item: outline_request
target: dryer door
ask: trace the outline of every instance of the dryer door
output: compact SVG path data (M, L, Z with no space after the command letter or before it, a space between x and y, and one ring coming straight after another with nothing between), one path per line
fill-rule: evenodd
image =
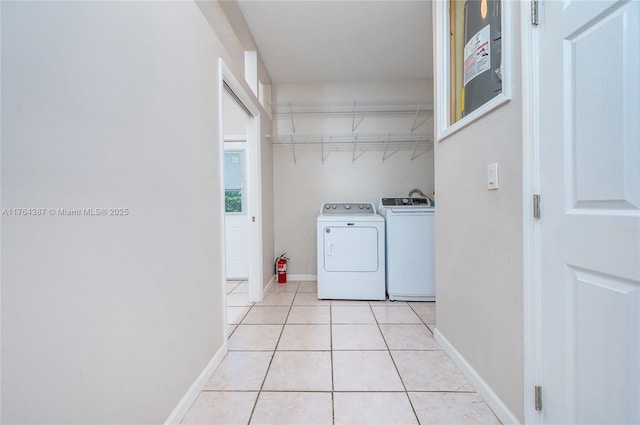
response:
M324 266L326 271L331 272L372 272L378 270L378 229L374 227L350 227L346 226L342 227L337 226L333 227L327 226L324 230Z

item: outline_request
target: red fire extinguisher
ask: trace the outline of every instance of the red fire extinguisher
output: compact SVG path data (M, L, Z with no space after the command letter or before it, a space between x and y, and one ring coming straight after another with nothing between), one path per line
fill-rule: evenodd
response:
M287 283L287 261L289 260L286 256L285 258L286 253L284 253L276 259L276 263L278 279L278 283L283 284L283 283Z

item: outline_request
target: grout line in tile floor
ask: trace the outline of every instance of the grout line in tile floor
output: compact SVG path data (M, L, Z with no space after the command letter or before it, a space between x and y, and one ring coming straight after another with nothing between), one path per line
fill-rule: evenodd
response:
M408 390L404 381L401 374L396 361L391 354L391 349L388 342L387 338L382 331L379 320L370 304L371 311L376 321L378 329L381 334L386 346L392 361L397 373L400 378L403 388L415 417L418 418L418 414L410 397L409 398ZM422 319L410 306L411 310L419 317L422 322L426 325Z
M440 393L444 392L448 393L465 394L472 394L476 391L466 390L449 390L445 391L431 390L386 390L382 391L378 390L340 390L336 391L322 390L291 390L281 389L275 390L271 389L251 390L227 389L204 389L200 392L215 393L251 393L255 392L278 393L328 393L332 392L343 393L378 393L382 392L389 393L395 393L404 394L409 392L414 393Z
M209 394L211 398L196 399L182 423L211 423L224 420L218 415L243 410L249 414L237 423L310 423L323 422L335 424L347 422L370 423L396 423L396 419L389 419L391 414L401 414L397 423L494 423L500 423L465 378L459 379L460 372L433 339L433 324L427 319L434 313L429 309L421 309L421 304L378 302L316 302L304 294L312 294L313 284L302 285L298 282L291 292L274 292L270 290L268 294L286 293L294 296L272 297L268 304L250 303L229 334L230 340L248 324L258 330L260 326L274 326L269 323L245 323L251 311L257 311L259 307L288 307L285 314L274 321L280 328L276 338L274 332L270 338L276 343L270 349L256 349L261 346L270 347L272 342L268 344L252 345L249 338L250 345L244 345L240 338L235 348L229 351L223 362L233 353L269 353L270 357L253 376L260 379L259 385L252 387L246 377L217 384L201 392L201 396ZM415 369L428 367L448 369L458 377L452 380L428 373L424 375L445 379L444 386L440 381L435 385L416 385ZM282 361L288 360L285 353L329 353L328 360L317 356L319 363L307 363L299 357L292 369L283 368ZM319 330L328 326L328 349L305 349L304 347L326 347L326 334L324 330L301 341L293 329L297 326L312 326ZM369 359L360 371L365 375L341 375L341 389L336 390L336 378L338 373L348 372L360 365L347 363L351 357L348 353L354 353L352 359ZM307 382L300 373L309 373L309 367L319 367L318 371L308 376L321 378L318 382L303 390L295 389L298 384L289 385L290 379L302 379L300 386L305 387ZM406 344L402 341L413 334L402 329L402 324L422 329L417 335L425 335L426 343ZM288 323L292 317L293 307L323 307L316 310L320 316L304 314L295 318L302 323ZM358 356L357 353L376 353L386 353L392 363L375 365L377 356ZM232 406L233 396L229 402L230 394L245 394L243 408ZM410 353L435 353L426 359L434 363L430 366L421 366L422 356L412 357ZM221 376L242 374L247 371L233 369L233 363L228 363L229 370L222 369ZM361 316L345 307L366 306L370 308L358 310L368 312L373 321L367 315ZM252 322L260 322L270 310L264 308L259 315L252 316ZM335 331L341 327L341 347L336 347ZM318 389L329 384L324 374L329 363L330 386L325 390ZM357 341L363 331L370 332L370 336ZM340 355L339 372L335 368L337 355ZM413 315L408 321L402 315L409 312ZM240 286L239 282L227 294L233 293ZM292 417L281 417L283 411L287 411ZM234 297L235 301L241 302L243 297ZM344 315L336 322L338 312ZM277 358L278 364L277 369L272 369ZM283 343L286 331L287 335L286 347ZM290 300L281 305L282 298ZM359 410L353 406L367 406ZM236 422L225 418L225 423ZM364 376L364 380L358 381L358 376ZM371 371L374 377L367 380ZM377 347L376 338L382 343ZM305 309L297 309L298 315ZM294 368L301 367L299 374ZM404 357L402 368L399 362ZM324 317L328 310L328 321ZM265 388L269 377L269 388ZM226 389L235 387L248 389ZM409 387L408 378L413 382ZM399 308L395 314L393 308Z
M250 424L252 420L257 406L259 397L262 392L270 392L264 390L264 386L270 369L274 359L283 334L284 333L285 325L289 318L295 297L295 295L287 311L282 328L279 335L270 360L268 365L267 370L261 384L256 401L253 406L249 419ZM234 330L241 324L244 319L255 305L255 302L251 307L246 313L242 320L238 324ZM297 294L298 288L296 288L296 292L293 294Z
M330 354L331 378L331 411L332 423L335 423L335 390L334 361L334 357L333 353L334 349L333 342L333 334L332 330L333 326L333 314L332 310L333 306L330 302L329 309L329 335L330 341L329 347L331 351Z

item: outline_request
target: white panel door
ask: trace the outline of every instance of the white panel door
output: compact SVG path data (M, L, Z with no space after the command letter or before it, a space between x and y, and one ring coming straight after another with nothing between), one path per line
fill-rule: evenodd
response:
M245 150L234 150L225 152L224 164L225 210L225 221L226 275L227 279L247 280L249 273L249 223L246 205L245 170L244 164Z
M378 261L378 232L376 228L372 227L326 227L324 230L324 266L326 271L333 272L370 272L377 271L379 266Z
M542 390L542 422L556 424L640 424L640 137L640 60L640 1L544 1L539 30L539 162L542 215L540 222L540 374Z

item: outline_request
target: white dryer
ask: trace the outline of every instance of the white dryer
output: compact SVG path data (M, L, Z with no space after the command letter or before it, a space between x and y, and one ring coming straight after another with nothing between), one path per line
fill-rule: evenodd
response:
M374 205L370 203L346 202L329 202L323 204L317 220L317 277L318 299L382 300L386 299L385 268L385 219L376 213Z

